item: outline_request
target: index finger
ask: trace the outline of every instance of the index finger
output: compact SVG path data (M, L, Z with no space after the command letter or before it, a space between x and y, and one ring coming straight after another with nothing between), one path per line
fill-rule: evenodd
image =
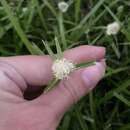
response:
M27 84L30 85L35 86L39 86L47 84L48 82L52 77L52 70L51 72L52 61L50 57L51 56L17 56L13 57L2 57L0 58L0 62L4 61L16 68L21 75L26 79ZM64 56L65 57L76 63L81 63L93 60L99 60L103 58L105 54L105 48L103 47L90 46L84 45L85 46L81 46L65 51Z

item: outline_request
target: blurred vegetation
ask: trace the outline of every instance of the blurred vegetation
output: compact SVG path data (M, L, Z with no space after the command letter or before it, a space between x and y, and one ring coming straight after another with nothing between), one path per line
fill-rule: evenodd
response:
M42 39L47 41L52 50L55 51L54 37L57 36L61 44L62 51L80 45L94 45L105 46L107 50L107 54L106 58L107 64L107 72L103 80L99 83L97 88L91 93L76 104L66 113L59 126L58 130L130 130L130 65L130 12L130 0L71 0L67 1L70 5L68 11L63 14L58 10L57 4L60 0L0 0L0 56L10 56L31 54L42 55L47 53L43 44ZM121 25L121 30L118 35L114 36L107 36L105 32L106 25L114 21L118 21Z

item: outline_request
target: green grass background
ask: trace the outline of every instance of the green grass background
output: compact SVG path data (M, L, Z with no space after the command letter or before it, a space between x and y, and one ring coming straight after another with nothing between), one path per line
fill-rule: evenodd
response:
M72 107L65 115L60 124L58 130L130 130L130 65L130 0L71 0L67 1L70 5L70 6L67 12L63 14L60 13L57 7L58 0L0 0L0 56L10 56L31 54L35 54L40 55L47 54L46 50L42 42L42 39L47 40L49 45L54 52L56 52L54 41L54 37L57 36L61 44L62 51L80 45L96 45L105 46L107 50L106 60L107 62L107 72L103 80L99 84L95 90L85 97L79 102ZM121 31L115 36L107 36L105 32L105 26L114 21L118 21L121 25Z

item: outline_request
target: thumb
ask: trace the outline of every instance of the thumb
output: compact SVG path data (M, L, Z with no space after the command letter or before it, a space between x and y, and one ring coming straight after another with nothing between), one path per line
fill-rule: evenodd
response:
M81 69L77 70L70 75L69 79L65 80L66 81L61 81L59 85L51 91L44 95L43 96L41 101L44 103L46 102L50 104L56 115L57 115L61 116L72 104L76 102L83 96L87 93L91 91L101 79L104 75L106 66L105 63L105 61L100 61L102 62L97 62L96 65L94 65L90 67L84 68L86 69Z

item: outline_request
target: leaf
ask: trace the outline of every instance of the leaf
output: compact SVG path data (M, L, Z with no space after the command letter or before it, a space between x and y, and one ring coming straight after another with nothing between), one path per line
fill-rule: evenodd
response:
M29 40L27 38L20 25L17 18L15 17L17 16L14 16L12 11L11 11L10 7L6 1L7 0L2 0L0 1L2 5L3 6L5 11L7 14L9 18L9 19L14 27L19 36L24 44L31 54L35 54L32 52L34 52L33 47Z
M48 43L43 40L42 41L43 43L50 56L54 59L56 59L56 58L53 52L49 46Z
M61 49L60 44L56 36L55 38L55 42L57 53L58 58L62 58L63 56L62 50Z
M115 92L114 91L114 96L117 98L125 104L130 107L130 101L128 100L122 95Z

